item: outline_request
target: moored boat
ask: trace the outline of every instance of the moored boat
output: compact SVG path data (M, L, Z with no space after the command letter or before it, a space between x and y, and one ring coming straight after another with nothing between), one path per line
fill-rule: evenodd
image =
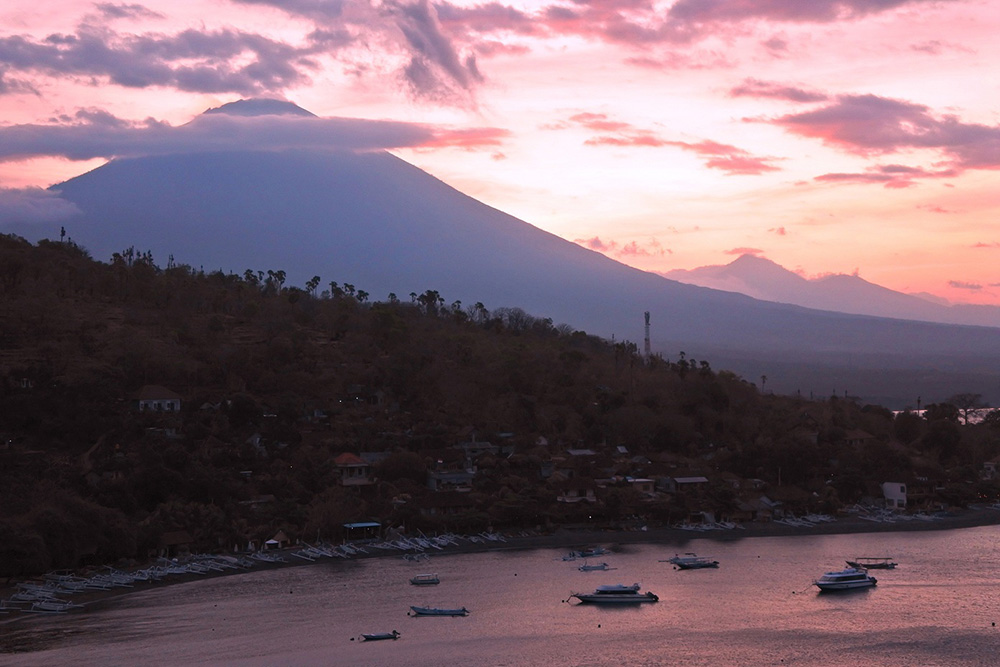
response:
M638 583L631 585L618 584L599 586L593 593L571 593L570 598L575 597L582 603L607 604L629 604L649 602L657 602L659 598L651 592L639 593L640 585Z
M410 606L411 611L410 615L417 616L466 616L470 613L465 607L459 608L437 608L414 606Z
M361 638L365 641L394 640L398 639L400 635L399 631L393 630L392 632L382 633L362 633Z
M822 592L854 590L875 587L878 579L870 576L865 569L849 568L841 571L835 571L824 573L821 578L813 582Z
M436 585L440 583L440 580L437 574L418 574L410 579L410 583L413 585L423 586L430 585Z
M612 569L606 562L604 562L597 564L589 564L585 563L577 568L581 571L606 571Z
M891 557L857 557L853 560L847 560L846 564L851 567L857 569L896 569L897 563L893 561Z
M694 553L689 552L682 555L678 554L671 558L660 562L668 562L683 570L688 569L717 568L719 566L719 562L708 557L699 556Z

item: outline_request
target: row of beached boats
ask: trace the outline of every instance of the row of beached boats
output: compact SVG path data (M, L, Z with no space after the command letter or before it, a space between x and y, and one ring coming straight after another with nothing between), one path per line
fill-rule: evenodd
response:
M323 544L312 545L304 543L288 553L293 557L309 561L313 561L325 558L351 558L356 556L381 555L388 553L400 553L405 560L425 560L429 553L467 544L484 544L508 541L503 535L494 532L484 531L473 535L462 535L450 533L431 537L422 534L414 537L400 537L393 539L346 543L334 546Z
M159 582L170 577L185 575L204 575L252 568L264 562L284 562L283 558L274 554L263 552L240 556L214 555L195 555L183 560L161 558L147 567L132 571L108 567L99 572L84 576L62 571L46 573L41 580L20 582L16 586L16 590L6 599L0 600L0 613L19 612L43 614L59 614L81 609L83 605L71 602L67 596L126 588L133 588L139 584Z

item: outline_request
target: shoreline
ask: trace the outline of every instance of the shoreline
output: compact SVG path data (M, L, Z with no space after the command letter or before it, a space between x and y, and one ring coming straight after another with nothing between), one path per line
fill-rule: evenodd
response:
M640 530L596 529L561 527L549 534L510 536L501 541L467 541L431 552L436 557L459 554L501 551L521 551L558 548L575 549L602 545L614 550L617 546L629 544L661 544L679 547L693 540L737 541L749 538L903 532L950 530L995 525L1000 525L1000 510L988 508L970 508L951 512L933 521L910 520L906 521L876 522L850 516L808 527L792 526L773 522L748 524L743 528L727 530L687 530L669 527ZM265 570L293 567L306 567L323 561L296 560L289 555L299 547L291 547L275 552L291 558L285 562L263 562L251 569L177 575L157 581L137 583L134 587L89 591L65 598L83 608L66 613L81 613L121 596L135 592L211 578L224 577ZM11 609L9 614L0 615L0 627L36 616L50 616ZM373 551L352 556L357 559L402 557L402 552ZM18 590L13 585L0 589L0 599L5 599ZM0 656L5 652L0 645Z

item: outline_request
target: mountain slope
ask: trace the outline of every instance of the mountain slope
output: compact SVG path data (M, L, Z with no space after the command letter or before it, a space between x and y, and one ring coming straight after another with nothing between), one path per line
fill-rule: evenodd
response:
M685 283L744 294L759 299L837 312L953 324L963 324L1000 327L1000 308L989 306L946 305L913 295L905 294L871 283L855 275L837 274L809 280L767 259L750 255L743 255L727 265L706 266L688 270L675 270L662 274L666 277Z
M242 150L120 159L54 187L83 213L65 224L70 236L102 261L130 246L150 252L162 267L170 258L206 271L283 270L290 285L301 285L317 274L323 287L331 281L350 282L378 300L436 289L447 302L484 303L488 309L514 307L609 338L642 340L642 311L651 311L653 348L673 357L679 350L750 378L768 375L768 389L830 391L830 377L858 377L857 369L882 369L885 389L868 392L869 381L831 385L888 403L912 403L916 394L972 392L1000 394L1000 372L991 370L1000 367L1000 339L995 329L948 326L846 315L751 299L747 296L684 284L623 265L478 202L411 165L384 152L278 151ZM776 368L812 368L808 385ZM242 115L273 112L252 106L237 109ZM926 380L914 384L915 368ZM906 370L906 380L892 380Z

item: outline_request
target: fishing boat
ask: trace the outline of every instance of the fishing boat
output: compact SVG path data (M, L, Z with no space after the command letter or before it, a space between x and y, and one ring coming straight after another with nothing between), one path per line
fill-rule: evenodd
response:
M661 562L668 562L674 565L678 569L684 570L691 569L716 568L719 566L719 562L708 557L699 556L694 553L689 552L682 555L678 554L671 558Z
M898 565L889 557L857 557L853 560L847 560L846 564L852 568L859 569L895 569Z
M465 607L459 608L438 608L411 606L411 610L410 615L415 616L466 616L470 613Z
M395 640L400 637L400 633L394 629L392 632L382 633L362 633L361 637L363 641Z
M638 583L631 585L618 584L599 586L593 593L571 593L570 598L575 597L582 603L605 604L631 604L649 602L657 602L660 598L651 592L639 593L640 585Z
M409 579L412 585L424 586L429 585L436 585L440 583L440 580L437 574L419 574Z
M865 569L848 568L844 570L824 573L821 578L813 583L823 592L841 591L862 589L876 586L877 579L870 576Z

